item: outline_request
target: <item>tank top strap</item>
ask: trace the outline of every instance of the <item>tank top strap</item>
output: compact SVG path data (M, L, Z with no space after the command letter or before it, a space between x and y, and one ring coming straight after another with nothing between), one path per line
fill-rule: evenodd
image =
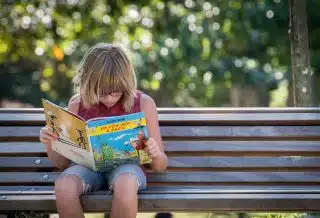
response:
M134 105L132 111L134 113L141 112L141 106L140 104L142 92L138 90L136 90L135 94L135 98Z

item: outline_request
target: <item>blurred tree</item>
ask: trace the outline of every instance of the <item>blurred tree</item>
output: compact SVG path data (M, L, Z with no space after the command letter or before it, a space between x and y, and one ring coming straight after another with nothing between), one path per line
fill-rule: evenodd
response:
M311 69L309 51L309 39L307 24L306 6L307 2L305 1L293 0L289 0L290 16L290 28L289 30L291 42L291 54L293 78L293 82L292 89L294 100L294 106L302 107L311 106L315 106L314 91L314 77L313 73Z
M71 77L86 48L98 42L120 42L126 47L135 67L139 80L139 88L154 97L158 106L268 106L271 100L283 106L287 96L282 90L286 90L291 77L290 68L290 46L288 34L289 13L287 0L264 0L254 1L244 0L216 1L172 0L107 1L101 0L35 1L7 1L0 2L0 72L3 78L0 82L0 99L14 99L40 106L40 97L48 98L64 106L72 94ZM313 54L311 61L316 77L320 69L320 46L318 38L320 30L315 28L320 21L319 12L320 6L319 1L310 0L308 6L308 17L311 47Z

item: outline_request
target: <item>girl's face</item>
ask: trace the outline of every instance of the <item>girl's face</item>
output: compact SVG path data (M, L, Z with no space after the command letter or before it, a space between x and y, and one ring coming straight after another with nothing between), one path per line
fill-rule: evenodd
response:
M121 98L123 94L122 92L116 92L112 93L102 96L99 97L99 101L105 105L105 106L110 107L114 106Z

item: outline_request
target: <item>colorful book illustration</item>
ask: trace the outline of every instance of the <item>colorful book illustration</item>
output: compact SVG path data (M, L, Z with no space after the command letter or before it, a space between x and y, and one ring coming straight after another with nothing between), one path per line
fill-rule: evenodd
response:
M122 164L128 163L143 164L151 163L152 160L148 153L144 150L148 135L146 120L143 112L135 113L126 115L109 117L101 117L85 121L79 116L43 98L42 101L46 121L46 125L59 135L58 140L52 142L52 149L62 155L69 159L77 164L83 165L95 171L106 172Z

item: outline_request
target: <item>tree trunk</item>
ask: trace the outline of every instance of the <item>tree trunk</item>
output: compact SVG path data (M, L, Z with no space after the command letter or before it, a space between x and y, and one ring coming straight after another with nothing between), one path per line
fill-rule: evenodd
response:
M303 0L289 0L289 16L290 14L289 32L291 44L291 55L293 82L291 91L293 92L294 104L295 107L307 107L314 106L315 104L314 84L313 83L314 78L310 63L308 35L307 20L307 14L306 7L307 1Z

